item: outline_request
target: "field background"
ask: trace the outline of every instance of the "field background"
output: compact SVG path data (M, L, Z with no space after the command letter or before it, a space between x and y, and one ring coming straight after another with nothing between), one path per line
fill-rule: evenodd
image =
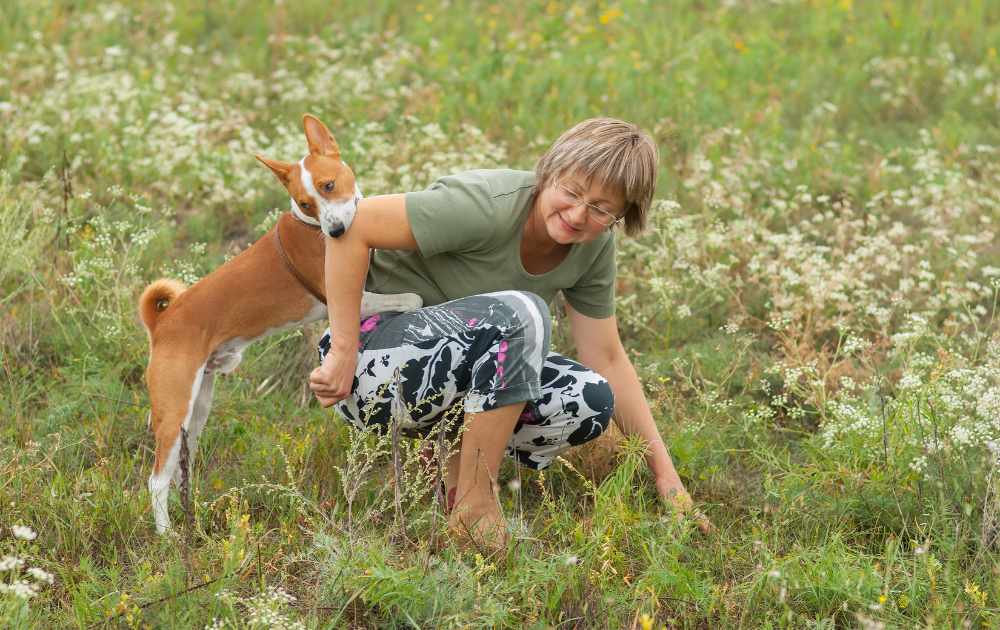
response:
M996 627L1000 622L999 515L996 443L1000 430L1000 335L997 324L1000 199L1000 3L988 2L853 1L487 2L289 1L129 3L12 0L0 4L0 580L0 625L18 627L608 627ZM503 558L439 547L443 520L404 443L402 496L394 497L389 443L355 435L311 400L303 384L314 359L315 328L274 337L252 347L236 374L221 379L194 473L194 525L166 538L155 536L146 488L152 457L143 374L148 346L134 307L144 285L162 274L194 282L259 237L287 205L286 194L252 154L297 161L305 152L302 113L314 112L334 131L366 194L413 190L458 169L499 165L528 168L558 133L585 116L613 115L639 123L659 142L662 166L652 229L640 239L620 241L618 319L682 479L717 529L707 537L659 503L633 445L625 445L610 473L595 452L539 475L504 466L501 497L518 539Z

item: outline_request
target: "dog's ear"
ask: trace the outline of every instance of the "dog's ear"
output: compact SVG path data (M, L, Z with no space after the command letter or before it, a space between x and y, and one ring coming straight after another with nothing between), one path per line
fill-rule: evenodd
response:
M290 180L289 174L294 164L269 159L257 154L255 158L269 168L286 187Z
M308 144L310 154L330 157L336 159L340 159L340 150L333 136L322 122L315 117L306 113L303 117L303 125Z

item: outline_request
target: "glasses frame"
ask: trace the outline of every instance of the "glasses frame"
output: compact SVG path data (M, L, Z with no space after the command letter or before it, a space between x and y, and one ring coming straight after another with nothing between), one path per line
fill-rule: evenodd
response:
M606 228L613 228L621 224L624 220L624 216L620 217L600 207L585 201L582 195L570 189L563 182L556 182L555 187L559 189L567 198L571 199L574 207L582 205L588 210L588 218L592 218L596 223ZM605 217L610 218L610 223L604 223Z

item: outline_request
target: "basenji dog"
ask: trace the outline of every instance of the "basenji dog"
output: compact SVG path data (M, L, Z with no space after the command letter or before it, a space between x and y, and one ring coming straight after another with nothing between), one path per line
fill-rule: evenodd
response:
M229 373L240 363L245 346L267 335L327 317L327 305L323 295L325 236L337 238L350 228L361 196L351 169L342 161L338 144L324 124L307 113L302 120L310 154L295 164L255 156L275 174L291 195L291 211L282 215L272 229L250 247L190 287L175 280L161 279L147 286L139 300L138 311L149 337L150 356L145 375L151 403L149 426L156 438L155 461L148 483L157 532L164 533L170 528L168 500L171 479L179 489L187 509L189 469L211 406L215 373ZM365 293L362 300L361 317L387 310L405 311L421 307L421 298L415 294L381 295Z

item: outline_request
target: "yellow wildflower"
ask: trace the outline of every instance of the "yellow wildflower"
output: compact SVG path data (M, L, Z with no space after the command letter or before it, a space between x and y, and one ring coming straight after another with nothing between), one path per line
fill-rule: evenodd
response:
M610 23L616 19L624 15L622 11L617 7L612 7L600 15L599 20L601 24L606 25Z
M964 590L974 605L981 608L986 606L986 601L987 595L980 588L976 582L970 581L966 581Z

